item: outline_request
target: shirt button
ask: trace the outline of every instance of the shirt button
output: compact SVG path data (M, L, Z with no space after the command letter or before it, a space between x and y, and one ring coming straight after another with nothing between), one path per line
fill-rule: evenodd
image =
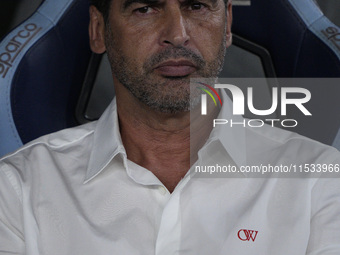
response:
M158 189L160 193L160 194L165 195L167 191L166 191L165 187L161 186L159 186Z

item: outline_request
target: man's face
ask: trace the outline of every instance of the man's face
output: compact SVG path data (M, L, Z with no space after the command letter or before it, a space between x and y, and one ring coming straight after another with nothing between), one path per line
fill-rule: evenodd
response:
M204 78L216 77L222 68L227 43L227 39L230 34L230 24L227 24L226 15L226 9L223 0L203 0L199 2L194 0L113 0L108 21L105 30L105 45L111 65L114 77L138 99L145 104L157 111L172 113L191 110L190 104L193 94L190 98L190 78L206 77Z

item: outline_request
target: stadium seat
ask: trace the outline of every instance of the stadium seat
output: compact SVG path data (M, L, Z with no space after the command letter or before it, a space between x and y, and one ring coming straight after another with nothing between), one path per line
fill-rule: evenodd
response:
M12 151L24 144L42 135L78 124L74 116L74 112L91 56L88 40L88 25L89 17L87 0L45 0L33 15L18 26L5 37L0 44L0 156Z
M88 0L45 0L33 15L18 26L0 42L0 156L10 152L40 136L92 120L98 117L88 118L86 112L96 88L98 81L97 72L101 73L102 57L91 53L88 42ZM331 23L322 13L313 0L279 0L275 1L259 0L248 1L239 0L240 5L234 7L233 20L234 47L257 57L262 65L266 77L340 77L340 28ZM301 121L303 129L298 131L314 139L339 147L340 136L338 132L340 125L340 118L325 128L321 123L311 123L315 127L309 130ZM232 49L221 76L230 76L241 77L245 65L244 58L237 54L231 59ZM339 115L340 102L335 96L340 94L340 88L331 92L333 97L325 98L327 104L333 108L331 114ZM242 68L235 73L230 73L231 68L238 65ZM251 72L243 77L253 77ZM322 90L321 86L312 89ZM105 93L112 97L114 93ZM322 131L320 136L320 125Z

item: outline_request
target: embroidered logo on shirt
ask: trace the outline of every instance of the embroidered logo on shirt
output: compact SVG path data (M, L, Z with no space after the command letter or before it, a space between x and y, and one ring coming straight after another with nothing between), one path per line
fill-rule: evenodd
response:
M252 240L254 242L257 236L258 233L259 232L254 230L240 229L237 234L239 239L243 241L248 241Z

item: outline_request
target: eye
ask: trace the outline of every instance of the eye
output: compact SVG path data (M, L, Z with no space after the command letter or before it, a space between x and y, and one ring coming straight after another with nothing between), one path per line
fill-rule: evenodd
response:
M133 11L140 14L149 14L154 12L155 11L154 8L153 8L149 6L145 6L138 8Z
M144 6L144 7L139 8L134 11L136 11L140 13L143 13L144 14L148 12L150 8L148 6Z
M197 10L200 10L205 7L202 3L196 2L197 3L192 3L189 7L190 10L195 10L193 11Z

